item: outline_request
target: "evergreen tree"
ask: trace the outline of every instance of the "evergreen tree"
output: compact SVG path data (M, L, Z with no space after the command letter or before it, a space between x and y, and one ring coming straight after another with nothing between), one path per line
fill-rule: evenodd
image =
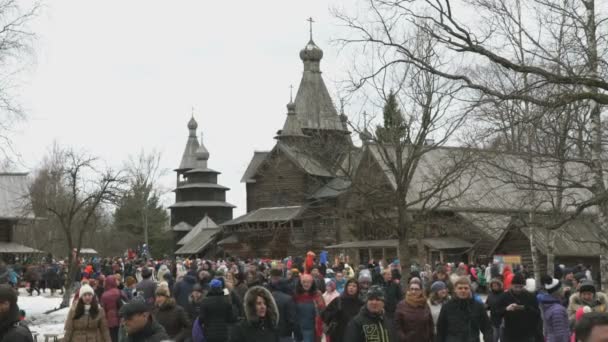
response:
M396 144L409 140L407 126L405 122L404 117L400 109L396 96L392 90L391 90L386 100L383 110L383 126L378 125L376 129L376 136L379 142L385 143Z

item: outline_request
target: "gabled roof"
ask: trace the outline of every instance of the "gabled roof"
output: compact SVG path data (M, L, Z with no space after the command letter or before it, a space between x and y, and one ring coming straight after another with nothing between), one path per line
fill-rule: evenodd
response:
M205 217L198 222L184 237L177 242L177 245L184 245L191 241L192 239L202 231L206 229L215 229L219 228L217 224L206 214Z
M191 255L201 253L214 239L217 233L218 233L222 230L218 228L211 228L202 230L187 243L178 249L174 254L185 255Z
M304 211L305 207L301 206L288 206L284 207L276 207L260 208L229 221L223 223L222 226L237 225L237 224L259 222L285 222L296 219Z
M407 201L412 204L410 209L423 209L423 199L427 208L442 209L456 211L497 212L518 212L531 210L531 194L535 193L535 209L540 212L554 210L551 206L553 202L551 191L541 190L531 191L525 176L529 160L523 155L511 154L494 151L452 147L429 147L428 151L423 154L414 173L407 196ZM391 163L395 163L395 151L391 147L368 144L366 149L378 163L390 185L395 189L396 185L393 173L390 168ZM547 184L556 186L557 176L556 162L549 159L535 158L534 181L538 184ZM569 163L566 168L566 176L575 184L590 184L589 173L581 163ZM591 197L586 189L574 187L565 191L565 206ZM436 183L443 180L444 184L441 191L427 195L437 189ZM444 175L451 173L448 182ZM573 207L565 207L566 212ZM404 156L409 152L405 149Z
M451 237L445 236L447 237L427 238L422 239L423 244L428 247L434 249L438 250L461 249L468 249L474 245L469 242L455 237Z
M35 217L32 211L28 209L29 197L28 182L27 173L0 173L0 219L9 219L13 220L24 219L34 219Z
M258 169L263 162L270 153L269 151L255 151L253 157L248 166L244 174L241 179L241 183L254 183L255 181L254 177Z
M305 172L310 175L326 177L331 177L333 174L323 167L322 164L313 157L308 153L301 151L297 148L293 146L290 146L279 141L274 148L282 152L299 167Z
M192 230L193 227L187 223L182 221L175 225L172 229L174 231L188 231Z
M82 254L97 255L98 253L95 249L91 248L81 248L80 252L81 256Z

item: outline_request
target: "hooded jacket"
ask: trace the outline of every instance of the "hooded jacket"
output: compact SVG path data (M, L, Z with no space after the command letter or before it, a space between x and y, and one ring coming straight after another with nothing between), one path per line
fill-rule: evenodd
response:
M33 338L31 333L28 328L25 327L18 324L19 320L19 309L16 303L11 303L11 307L7 315L4 319L0 321L0 342L32 342Z
M173 296L176 300L177 304L183 307L187 307L190 296L193 288L197 281L195 275L187 274L179 281L174 285L173 292Z
M569 323L566 308L561 303L560 299L547 293L542 293L536 296L543 314L542 316L546 342L566 342L570 341Z
M266 289L260 286L254 286L248 290L244 297L244 308L245 320L239 323L231 335L230 342L279 342L279 337L278 325L280 318L280 314L276 303L272 294ZM266 304L266 316L261 320L256 313L256 301L258 296L262 297Z
M190 335L191 323L184 309L176 304L174 298L167 298L164 304L154 307L153 315L158 323L163 326L166 332L173 341L180 342L185 341Z
M120 322L119 314L118 312L122 303L123 294L117 287L117 282L115 276L108 276L105 280L105 290L103 294L100 299L100 304L104 309L108 326L110 328L114 328L119 326Z
M589 306L593 312L607 312L608 302L608 296L601 292L596 292L593 300L589 303L583 301L578 292L571 295L569 301L567 311L570 322L574 322L575 320L576 311L581 307L585 306Z
M287 283L285 280L281 280L278 284L269 283L269 288L275 301L279 314L278 329L280 337L289 337L293 334L296 336L301 336L301 331L300 331L296 315L296 310L295 303L291 295L288 295L289 291Z
M497 311L498 305L499 300L501 295L504 293L503 288L503 284L500 280L495 278L490 281L489 286L489 292L485 304L486 310L490 311L490 318L493 326L498 328L501 324L502 320L500 316ZM492 284L496 283L500 285L500 289L496 292L491 289Z
M345 292L338 298L332 301L322 313L322 317L325 324L328 325L335 321L336 327L330 336L330 340L339 342L344 340L345 331L348 324L359 312L363 304L358 295L350 296ZM350 282L355 280L349 280Z
M237 317L229 296L225 296L224 293L221 289L211 289L202 303L199 316L199 322L203 327L204 335L208 342L212 342L216 341L221 342L228 340L228 336L229 324L236 322Z

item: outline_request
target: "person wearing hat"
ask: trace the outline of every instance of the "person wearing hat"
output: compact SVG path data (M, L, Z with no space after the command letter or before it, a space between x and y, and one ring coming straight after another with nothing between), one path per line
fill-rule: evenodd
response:
M492 324L493 332L493 341L498 342L500 335L500 329L502 322L502 317L498 313L498 305L500 298L504 292L503 285L502 281L498 278L492 278L489 283L489 292L487 297L485 303L486 310L490 312L490 320Z
M204 298L204 290L200 284L196 284L192 287L192 291L189 297L188 304L186 308L189 318L193 322L197 319L200 313L200 306Z
M209 290L206 297L203 299L198 319L199 323L202 327L203 333L207 342L224 342L228 340L229 325L235 323L237 319L237 310L233 306L228 296L225 296L223 289L223 282L218 279L213 279L209 284Z
M535 341L538 333L541 322L540 311L535 295L525 290L526 281L524 277L521 273L517 273L513 277L510 289L502 294L497 305L497 315L502 318L504 327L501 341L508 342L513 341L520 342Z
M473 299L470 278L462 276L456 279L454 283L454 297L442 306L437 323L437 329L436 342L462 341L471 342L477 342L481 333L485 342L491 342L493 337L492 327L485 309L484 305Z
M176 304L175 299L170 296L169 290L164 287L160 287L156 290L155 297L155 304L152 313L155 320L161 325L162 325L169 336L173 341L180 342L185 341L190 335L192 325L185 310L180 306Z
M122 306L119 312L122 322L119 331L119 342L160 342L170 339L162 325L154 320L149 310L149 305L144 302L143 298L137 297L128 303Z
M430 309L433 320L434 329L433 330L436 335L436 327L439 316L442 306L450 300L450 298L447 286L443 281L436 281L431 284L430 290L430 295L428 301L428 305Z
M293 335L298 336L302 336L297 323L295 303L292 297L292 292L285 278L284 279L282 269L272 268L270 274L268 288L272 295L277 306L279 316L277 329L279 334L279 341L284 342L293 342Z
M385 308L385 296L384 289L379 286L372 286L368 291L366 301L357 315L348 323L343 341L356 342L373 342L377 341L398 342L395 332L393 321L386 315Z
M553 342L568 342L570 339L570 334L568 318L566 309L561 302L563 294L562 284L560 280L547 275L540 278L543 285L543 289L547 292L542 292L536 295L542 311L543 326L543 330L545 333L546 341Z
M367 273L363 273L359 275L358 282L359 298L362 303L366 300L366 296L369 289L372 283L372 278L370 273L369 272Z
M17 304L17 293L9 284L2 284L0 287L0 342L32 342L33 338L31 333L28 328L19 324L20 320L19 315L20 310Z
M66 319L64 327L64 342L82 342L91 341L110 342L112 341L110 336L109 329L103 308L99 305L93 289L90 285L85 284L80 288L78 301L71 308Z
M601 292L597 292L593 282L591 281L585 280L580 283L578 288L578 292L571 295L570 297L567 311L569 319L572 324L575 320L576 312L580 307L589 306L593 312L606 313L608 304L608 296Z

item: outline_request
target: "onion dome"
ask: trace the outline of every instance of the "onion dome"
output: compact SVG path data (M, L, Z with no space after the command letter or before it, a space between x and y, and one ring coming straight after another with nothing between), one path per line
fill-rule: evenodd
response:
M187 126L190 132L190 136L192 136L196 137L196 131L198 127L198 124L196 120L195 120L193 116L188 123L188 125Z
M323 57L323 51L316 45L312 39L308 42L308 43L300 52L300 58L304 61L314 61L319 62Z

